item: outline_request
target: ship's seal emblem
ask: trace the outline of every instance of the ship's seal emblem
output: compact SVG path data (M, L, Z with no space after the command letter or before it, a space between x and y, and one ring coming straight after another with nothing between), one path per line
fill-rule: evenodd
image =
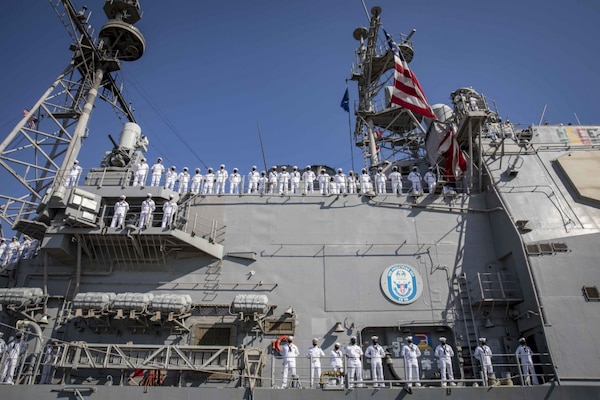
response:
M402 264L396 264L385 269L382 274L380 280L382 289L385 295L392 301L399 304L410 304L419 298L422 292L422 280L418 272L408 265Z

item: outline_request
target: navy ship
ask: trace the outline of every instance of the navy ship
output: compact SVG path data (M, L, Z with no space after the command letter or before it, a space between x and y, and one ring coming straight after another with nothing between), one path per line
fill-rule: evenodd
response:
M358 86L359 100L353 105L345 97L341 105L356 116L353 138L365 159L364 171L336 171L324 163L297 168L316 172L321 179L284 177L295 166L275 166L276 181L246 176L227 181L205 174L196 188L192 177L169 183L161 173L157 185L142 167L151 138L144 134L116 76L123 62L140 60L145 50L145 37L134 25L143 15L136 0L108 0L103 8L108 20L95 36L89 28L87 10L77 10L69 0L55 4L66 25L73 28L72 61L0 144L0 158L6 191L1 197L3 235L10 236L2 255L0 330L9 346L2 359L2 394L7 398L124 398L322 399L477 398L598 398L600 377L595 334L600 326L598 315L600 184L594 172L599 164L600 126L514 125L500 118L493 104L473 87L462 87L449 94L450 103L429 106L408 66L413 56L412 34L393 36L381 30L381 7L371 8L369 26L352 32L358 44L350 80ZM113 136L96 168L79 169L78 158L95 102L106 99L125 123ZM452 377L442 375L438 345L445 342ZM420 352L413 375L405 350L412 343ZM331 350L340 346L342 367L331 367ZM376 337L383 352L379 357L367 350ZM313 338L325 354L310 358ZM381 362L383 377L373 376L371 366ZM286 353L294 342L299 350L295 358ZM488 362L477 349L485 342ZM358 360L353 358L357 348L365 354ZM296 370L284 371L293 358ZM227 184L223 192L214 192L220 183Z

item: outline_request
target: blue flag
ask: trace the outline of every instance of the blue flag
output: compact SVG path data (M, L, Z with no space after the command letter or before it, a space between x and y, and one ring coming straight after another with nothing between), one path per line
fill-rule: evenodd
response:
M343 96L340 106L343 109L347 112L349 112L349 92L347 87L346 90Z

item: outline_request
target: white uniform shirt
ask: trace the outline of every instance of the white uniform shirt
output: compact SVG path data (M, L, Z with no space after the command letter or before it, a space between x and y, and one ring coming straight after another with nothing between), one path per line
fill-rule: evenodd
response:
M284 360L285 361L289 363L295 363L296 359L299 355L299 350L297 346L293 343L290 343L286 344L282 344L280 353Z
M435 356L439 358L440 360L447 361L451 359L454 355L454 354L453 350L451 346L447 344L441 344L436 347L435 352Z
M172 215L176 212L178 207L176 202L174 200L170 200L172 201L165 202L163 206L163 211L165 215Z
M491 364L492 352L490 347L484 344L485 345L480 345L475 349L474 356L477 359L484 365L489 365Z
M155 202L151 199L147 199L142 202L141 209L142 213L150 213L154 211L155 209Z
M159 176L163 174L165 170L165 167L160 163L156 163L151 167L151 171L152 175L159 175Z
M530 347L526 345L520 345L517 349L515 353L518 357L519 355L519 360L521 364L533 364L532 355L532 351Z
M129 205L126 200L121 200L114 204L114 215L123 216L125 216L129 209Z
M310 358L311 364L313 366L319 366L320 368L321 362L321 358L326 356L325 355L321 348L317 346L310 347L307 353L307 357Z
M345 349L345 354L349 359L351 361L360 361L360 357L364 354L360 346L356 345L351 345L350 343Z
M343 366L343 353L341 349L336 350L334 349L330 351L330 364L332 368L342 368Z
M405 344L402 349L402 356L408 361L416 361L419 356L420 358L421 354L419 347L413 343L409 343L411 344Z
M373 361L381 361L381 359L385 357L385 352L382 346L378 344L373 344L375 345L371 345L366 349L365 354L365 356L369 358Z
M316 178L315 173L311 170L306 170L302 175L302 180L306 182L314 182L314 181Z

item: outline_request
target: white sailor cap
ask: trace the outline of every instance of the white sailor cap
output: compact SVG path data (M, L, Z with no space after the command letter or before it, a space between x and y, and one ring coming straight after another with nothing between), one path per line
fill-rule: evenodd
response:
M371 340L378 340L378 336L373 336L372 335Z
M519 340L519 342L524 342L527 340L525 338L521 337Z
M445 336L444 338L443 336L439 338L439 341L441 341L445 342L447 340Z
M351 341L352 339L356 340L357 339L356 336L352 336L350 337Z
M406 339L408 341L412 341L413 339L413 337L411 336L407 336Z
M168 196L170 197L168 198L173 199L174 197L174 195L172 194Z
M478 340L481 342L485 342L486 340L486 338L484 337L480 337Z
M152 197L152 194L151 193L147 193L146 196L148 197Z
M333 346L337 346L339 347L342 345L338 342L337 342L333 344L335 345Z
M292 336L288 336L287 340L288 338L288 341L293 341L294 337Z
M255 170L258 168L256 166L252 166L252 169Z
M125 195L121 195L120 198L120 199L124 199L127 197Z
M157 161L162 161L162 158L160 157L158 157Z
M184 167L183 170L184 171L188 171L188 167Z
M318 338L313 338L312 341L314 342L318 342Z
M78 164L79 162L80 161L76 160L75 159L74 164Z
M226 165L222 164L221 163L220 168L224 168L225 166Z

